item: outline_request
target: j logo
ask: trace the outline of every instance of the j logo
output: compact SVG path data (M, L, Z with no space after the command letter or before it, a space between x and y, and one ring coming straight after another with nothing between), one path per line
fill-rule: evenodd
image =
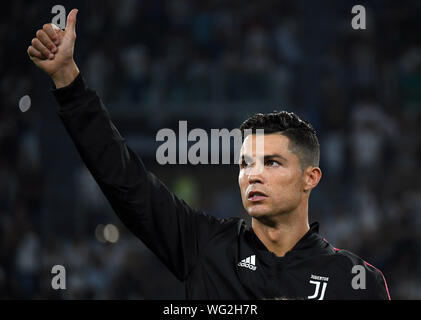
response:
M327 285L328 277L326 277L311 275L311 279L314 279L309 281L309 283L315 285L315 290L313 294L309 296L308 295L308 299L312 299L323 300L324 298Z

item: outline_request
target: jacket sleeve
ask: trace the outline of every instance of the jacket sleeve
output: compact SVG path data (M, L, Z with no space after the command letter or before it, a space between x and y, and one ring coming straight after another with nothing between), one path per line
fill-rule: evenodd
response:
M59 115L81 158L91 173L113 209L127 228L145 244L170 270L179 280L183 281L193 267L199 255L199 251L219 228L223 221L191 208L183 201L170 192L162 182L152 173L146 170L142 161L138 156L127 144L111 120L107 110L96 93L87 87L82 75L80 73L73 82L65 88L51 89L59 105Z
M341 276L338 277L343 280L342 283L346 285L341 286L343 289L343 298L348 299L375 300L391 300L386 280L381 271L352 252L345 250L338 250L336 253L340 258L338 266L341 272L337 274ZM358 288L354 288L354 280L358 286ZM357 269L353 269L356 267L360 267Z
M386 280L382 272L378 269L372 265L365 261L364 262L364 263L366 267L372 275L370 278L369 282L370 290L370 295L369 299L376 300L391 300Z

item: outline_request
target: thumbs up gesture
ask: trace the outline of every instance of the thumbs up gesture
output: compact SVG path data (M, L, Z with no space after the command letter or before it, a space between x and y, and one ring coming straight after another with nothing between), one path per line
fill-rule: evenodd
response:
M78 10L74 9L68 14L66 26L64 31L53 24L44 24L43 28L36 31L36 37L32 39L31 45L28 47L27 52L34 64L47 73L53 80L57 88L65 86L69 84L75 79L79 72L73 58L74 48L76 37L76 18Z

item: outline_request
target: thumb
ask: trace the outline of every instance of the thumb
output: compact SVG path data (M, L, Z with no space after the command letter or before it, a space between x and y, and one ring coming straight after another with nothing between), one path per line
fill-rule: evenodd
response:
M75 34L76 22L76 18L78 11L78 9L72 9L68 15L67 20L65 31L66 33L71 32L74 34Z

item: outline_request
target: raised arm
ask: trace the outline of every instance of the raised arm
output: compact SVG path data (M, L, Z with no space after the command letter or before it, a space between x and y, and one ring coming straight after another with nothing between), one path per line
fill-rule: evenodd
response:
M64 32L51 24L44 25L42 30L38 30L32 44L27 50L32 61L53 78L56 87L52 90L60 106L59 115L84 162L113 208L124 224L154 252L180 280L183 280L194 266L199 256L199 251L204 249L212 235L218 232L223 222L191 208L183 200L176 198L156 176L145 169L143 162L127 144L111 120L108 112L96 93L88 88L73 59L73 53L76 36L75 30L77 10L72 10L69 14Z

